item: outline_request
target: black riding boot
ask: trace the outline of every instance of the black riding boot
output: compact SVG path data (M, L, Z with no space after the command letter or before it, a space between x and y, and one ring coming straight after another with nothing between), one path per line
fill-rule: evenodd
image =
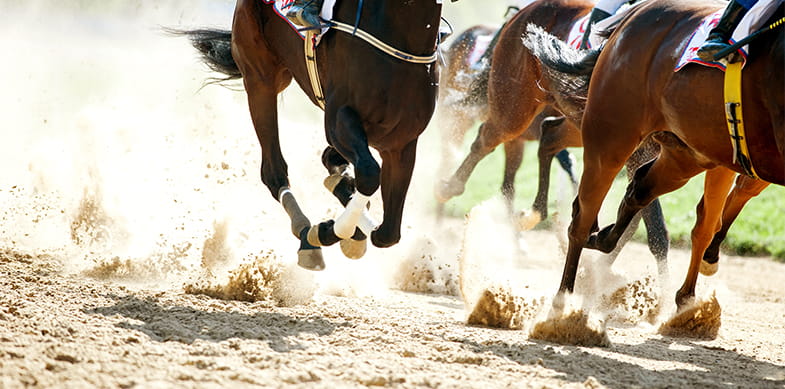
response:
M322 23L319 16L322 8L323 0L294 0L293 4L287 11L285 16L293 23L303 26L317 28L321 27Z
M580 49L586 49L588 44L588 40L591 32L592 25L611 16L612 15L598 8L594 8L592 11L586 24L586 28L581 42Z
M727 6L716 27L711 30L706 41L696 53L703 61L713 61L720 60L714 58L715 54L730 46L728 41L736 27L748 10L741 5L736 0L731 0Z

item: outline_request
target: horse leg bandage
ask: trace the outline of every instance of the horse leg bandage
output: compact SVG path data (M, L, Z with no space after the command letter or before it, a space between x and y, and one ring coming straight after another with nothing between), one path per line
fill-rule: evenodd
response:
M309 228L311 224L300 208L290 189L288 187L284 187L279 192L279 201L282 205L289 216L291 220L291 229L295 237L300 238L300 234L304 229Z
M355 229L362 219L370 219L368 218L363 218L365 208L371 198L358 192L356 192L348 203L344 212L336 219L334 227L335 234L342 239L349 239L354 235ZM363 220L363 224L367 224L367 220Z

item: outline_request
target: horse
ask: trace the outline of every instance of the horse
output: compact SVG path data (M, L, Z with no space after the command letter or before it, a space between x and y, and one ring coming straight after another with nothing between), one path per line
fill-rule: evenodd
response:
M322 34L315 50L318 74L323 90L323 99L310 77L303 43L309 43L277 11L270 0L237 0L231 31L204 29L184 31L210 68L225 74L227 79L242 79L252 120L262 151L261 178L273 197L281 203L291 220L292 233L300 242L298 265L313 270L323 270L324 262L320 247L340 242L347 256L355 258L365 253L367 237L377 247L389 247L400 241L402 213L415 162L417 141L430 119L435 108L438 84L438 68L435 63L442 4L438 0L397 0L364 2L360 0L339 0L333 11L333 20L326 22L333 27ZM347 209L335 219L313 225L301 210L290 187L286 163L279 144L277 113L277 97L294 79L314 104L324 108L324 124L327 146L322 156L322 162L330 175L324 183ZM382 191L383 219L379 226L364 212L369 199L378 190ZM368 148L375 147L381 158L381 167ZM348 30L336 30L340 23L349 26ZM351 163L354 177L347 170Z
M704 195L697 207L697 221L692 233L691 259L684 283L676 293L676 303L681 308L694 299L696 282L702 258L715 234L720 230L729 190L737 173L747 174L741 165L737 164L726 122L723 95L723 73L708 67L689 65L674 73L676 63L693 33L705 17L725 4L702 0L650 0L634 7L612 31L605 45L600 49L577 53L543 31L531 31L525 42L545 65L559 72L586 80L589 76L588 97L581 128L584 145L584 168L569 230L569 244L562 278L554 305L558 307L565 293L573 292L580 255L584 247L604 251L611 249L634 214L659 196L680 188L692 177L705 171ZM745 126L750 161L761 181L785 186L785 95L780 88L770 86L785 84L785 34L780 31L759 36L749 43L749 56L742 75ZM614 178L627 158L643 140L651 136L661 144L661 152L657 158L638 169L620 205L616 222L600 230L596 226L597 214ZM781 3L768 23L785 14ZM749 193L759 192L766 185L753 182Z
M481 25L477 25L469 28L457 36L449 47L444 51L445 65L441 74L439 102L435 113L441 132L442 155L439 171L440 176L446 175L449 169L454 169L455 155L467 131L479 120L485 120L488 111L487 82L491 67L491 55L498 39L500 29ZM542 124L548 125L550 118L562 115L550 106L535 118L526 130L516 139L505 143L505 164L501 191L506 201L509 211L512 212L515 193L515 176L521 165L525 141L540 140ZM566 149L546 150L543 157L548 159L547 166L550 167L550 160L555 156L572 183L577 187L577 181L572 169L572 158ZM492 37L478 59L476 53L478 41ZM547 202L547 193L548 185L537 188L546 191L545 197L538 192L537 210L542 208L541 202ZM441 216L444 202L438 202L437 214ZM548 170L539 174L550 174Z
M437 187L437 198L443 201L463 193L466 182L479 161L502 143L506 151L518 147L520 137L531 131L530 125L541 112L557 107L559 117L554 117L544 122L538 151L539 167L538 193L533 204L534 221L522 223L529 227L547 217L548 192L550 165L554 154L567 147L581 147L583 143L579 127L583 110L583 101L556 101L543 79L539 62L520 42L520 38L530 23L544 25L547 30L565 41L573 24L592 10L594 3L587 0L539 0L521 9L502 29L492 56L487 95L488 113L468 154L452 176ZM648 231L648 241L651 252L656 258L660 274L667 274L666 260L669 242L661 208L658 202L653 202L642 215ZM641 165L656 156L657 144L647 143L634 158L629 159L627 172L633 172ZM508 152L508 161L513 153Z

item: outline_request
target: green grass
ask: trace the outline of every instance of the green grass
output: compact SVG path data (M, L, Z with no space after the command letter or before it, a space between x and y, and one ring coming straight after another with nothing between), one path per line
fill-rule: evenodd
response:
M744 255L770 255L785 262L785 188L773 185L748 203L731 228L723 246L724 252ZM703 192L703 174L693 178L682 188L660 198L673 245L679 247L689 247L690 233L696 218L695 208ZM479 163L466 186L466 193L449 201L445 208L449 215L463 216L475 205L500 193L504 161L503 147L499 148ZM516 209L528 209L533 201L536 191L537 177L536 142L529 142L526 146L523 165L516 178ZM617 208L626 188L626 175L621 174L616 179L600 214L600 225L606 225L612 222ZM549 207L551 214L556 210L559 180L563 180L558 163L554 161L551 176ZM570 187L562 184L565 190L562 202L569 203L560 207L563 212L568 211L575 194ZM581 175L581 149L570 149L577 160L576 174ZM645 241L645 230L641 225L635 236L636 240ZM468 146L476 134L475 130L467 134L464 149L468 151Z

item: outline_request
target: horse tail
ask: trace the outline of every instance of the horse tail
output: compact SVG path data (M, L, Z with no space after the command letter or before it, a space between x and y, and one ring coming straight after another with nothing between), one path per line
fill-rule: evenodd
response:
M595 66L602 49L583 50L573 49L556 37L548 33L540 27L530 23L527 28L527 33L522 37L523 43L531 52L536 57L547 67L558 72L573 76L590 76Z
M493 37L489 43L487 48L478 61L482 66L471 82L469 87L469 91L466 96L459 102L466 105L487 105L487 99L490 75L492 64L492 54L498 42L502 30L507 23L505 22L502 26L495 31Z
M242 75L231 53L231 31L220 30L216 29L197 29L195 30L169 30L169 32L178 35L183 35L189 38L193 47L200 52L202 61L213 71L226 75L226 77L211 79L210 83L219 83L242 78Z

